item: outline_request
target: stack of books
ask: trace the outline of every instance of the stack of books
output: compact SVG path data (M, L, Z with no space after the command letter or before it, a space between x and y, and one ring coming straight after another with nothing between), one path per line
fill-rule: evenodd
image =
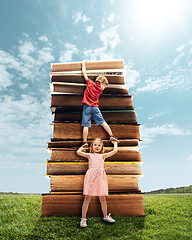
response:
M43 194L42 205L42 216L58 215L71 216L81 216L82 203L84 198L83 193L83 187L84 177L88 167L88 160L75 154L77 150L82 144L82 128L81 124L82 116L82 108L81 103L86 86L86 82L82 74L81 67L81 62L73 62L71 63L56 63L52 64L51 80L51 111L54 116L53 127L53 137L48 144L48 150L51 156L47 163L47 176L50 180L50 185L51 191L47 194ZM108 180L109 194L106 198L108 206L108 212L111 212L113 216L117 215L132 216L140 216L144 215L143 206L143 196L139 188L138 181L142 175L140 166L142 162L141 156L139 149L140 134L135 112L132 102L132 96L128 94L124 78L124 65L123 60L114 60L112 61L95 61L86 63L87 74L90 79L94 81L99 74L104 74L107 78L109 82L109 86L104 90L99 100L100 105L99 107L105 120L111 128L114 135L119 139L118 152L113 156L106 159L104 165ZM99 136L104 142L104 146L105 152L111 151L113 146L106 131L100 125L98 128L93 120L92 125L89 131L88 139L89 147L92 140ZM98 197L94 196L91 200L87 215L90 216L101 216L102 213Z

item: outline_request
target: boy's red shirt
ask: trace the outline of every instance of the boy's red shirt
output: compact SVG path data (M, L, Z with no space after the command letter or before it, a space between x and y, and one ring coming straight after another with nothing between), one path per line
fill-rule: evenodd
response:
M103 91L100 86L100 83L96 82L91 81L93 80L87 79L86 82L87 86L84 92L84 94L83 99L81 104L82 106L84 102L85 103L90 106L99 106L99 100L98 100L100 95L101 95Z

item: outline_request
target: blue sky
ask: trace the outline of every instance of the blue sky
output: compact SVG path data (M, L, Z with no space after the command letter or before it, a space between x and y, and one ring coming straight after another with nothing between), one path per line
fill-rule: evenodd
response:
M143 161L142 170L144 177L139 180L139 184L142 191L148 191L163 188L185 186L192 184L192 95L192 0L121 0L87 1L35 0L31 1L23 0L1 0L0 31L0 93L0 164L1 168L0 183L0 191L27 192L46 192L50 191L49 182L43 175L47 173L45 163L50 156L46 151L47 143L52 136L50 104L49 72L51 72L50 63L88 60L124 59L126 70L126 83L129 89L129 93L134 96L133 101L138 121L141 125L140 129L142 142L140 149Z

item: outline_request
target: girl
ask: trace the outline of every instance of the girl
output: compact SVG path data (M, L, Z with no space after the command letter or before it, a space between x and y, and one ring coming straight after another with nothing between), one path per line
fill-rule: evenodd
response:
M86 158L88 158L89 162L89 168L85 174L84 183L83 195L85 195L84 201L82 207L82 216L80 224L81 227L87 227L86 220L86 216L88 208L91 198L91 196L99 196L99 201L100 199L102 211L104 216L103 220L112 223L116 221L110 217L110 213L108 216L107 213L107 203L105 197L108 193L108 186L106 173L104 169L104 160L109 157L113 156L118 150L117 142L115 141L113 142L114 146L113 150L107 153L104 153L103 141L99 138L95 138L97 139L94 139L90 147L90 153L85 153L86 149L82 146L77 150L77 154Z

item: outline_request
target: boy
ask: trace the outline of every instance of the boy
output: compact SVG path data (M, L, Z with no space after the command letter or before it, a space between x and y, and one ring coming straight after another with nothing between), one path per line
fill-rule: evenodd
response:
M98 100L104 89L108 86L108 82L107 78L103 75L99 75L94 82L87 77L85 65L86 61L82 61L82 72L84 77L86 81L87 86L84 92L84 96L81 105L83 105L82 123L83 129L83 147L86 148L88 147L87 139L88 135L88 128L91 128L91 117L92 115L98 127L100 125L106 130L110 137L110 141L115 142L113 141L119 142L117 138L114 137L111 129L107 123L105 121L98 107L99 107L99 102Z

